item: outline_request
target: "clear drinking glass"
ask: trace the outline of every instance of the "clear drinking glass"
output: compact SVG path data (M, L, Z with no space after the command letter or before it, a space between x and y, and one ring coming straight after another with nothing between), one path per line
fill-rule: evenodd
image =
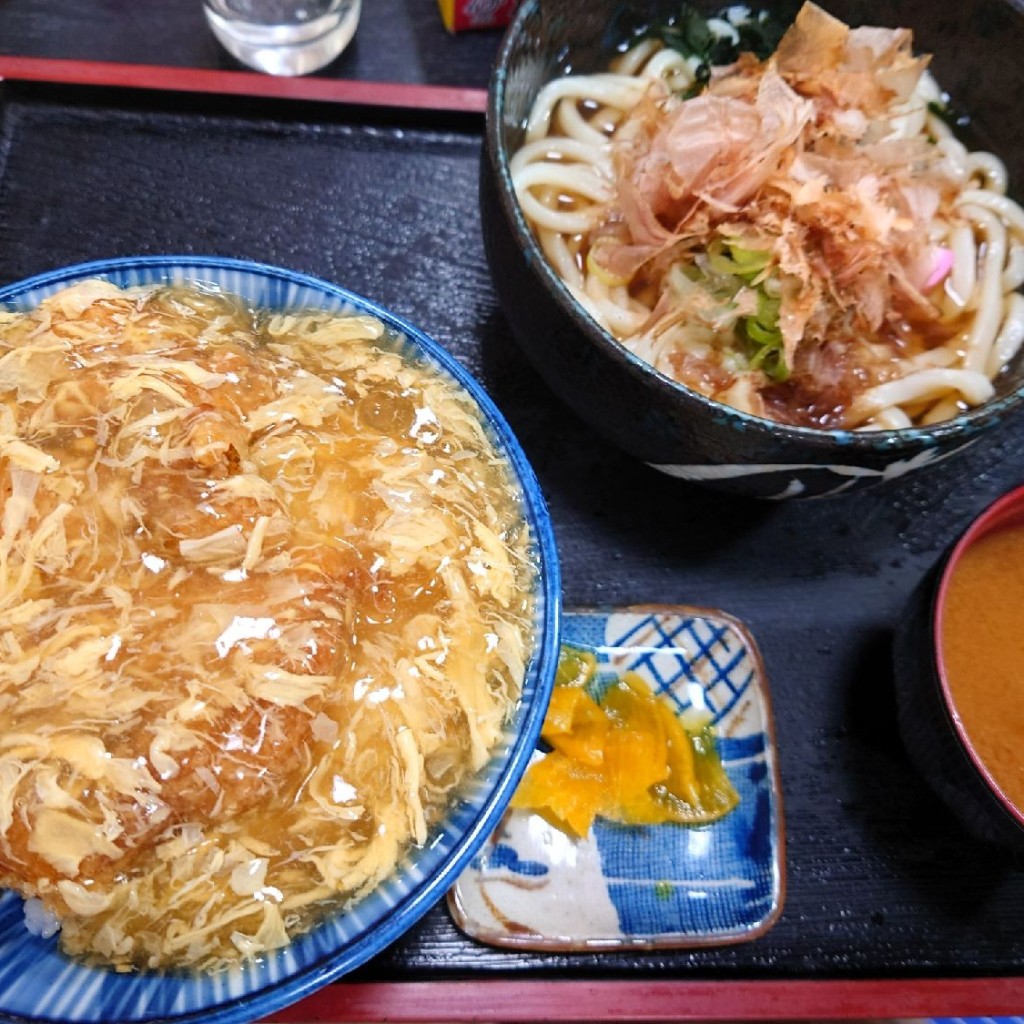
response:
M353 37L359 20L361 0L204 0L205 14L215 36L230 53L247 65L267 74L289 76L306 74L322 67L337 57Z

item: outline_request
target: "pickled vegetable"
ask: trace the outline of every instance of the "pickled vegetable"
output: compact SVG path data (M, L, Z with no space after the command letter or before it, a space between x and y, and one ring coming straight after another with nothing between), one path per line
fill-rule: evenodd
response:
M711 724L684 722L666 695L655 694L641 675L628 671L605 686L597 673L597 661L592 652L567 646L562 649L555 685L541 735L551 751L530 766L510 806L540 814L565 833L583 839L598 816L625 825L706 824L721 818L737 805L740 799L720 761Z

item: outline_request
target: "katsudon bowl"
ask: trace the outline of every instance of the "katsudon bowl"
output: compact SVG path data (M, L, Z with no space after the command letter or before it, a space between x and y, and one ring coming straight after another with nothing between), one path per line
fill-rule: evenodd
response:
M502 416L478 383L444 350L420 330L377 305L333 284L281 268L222 258L161 256L105 260L61 269L0 288L0 314L31 309L70 286L99 280L126 290L157 285L188 285L209 293L240 297L248 307L269 311L300 310L371 317L383 324L389 353L422 366L454 388L467 408L475 409L480 444L485 437L505 466L504 480L515 490L530 562L532 594L524 591L522 608L529 608L522 684L479 768L466 775L420 841L408 842L393 869L344 905L330 910L282 948L268 950L211 973L179 968L114 970L96 961L69 957L62 952L50 918L12 892L0 892L0 1019L24 1021L245 1021L266 1016L359 966L391 943L434 906L495 827L535 747L554 676L558 650L559 570L551 526L538 485L523 453Z
M515 187L513 168L538 97L548 83L607 70L610 61L655 26L687 27L680 11L719 12L724 4L702 0L687 5L671 0L523 0L506 32L490 81L485 152L481 164L480 199L485 246L497 294L514 339L553 392L600 435L630 455L669 474L726 491L767 498L810 497L862 489L916 472L976 443L1021 407L1023 378L1020 356L1011 359L980 403L933 424L912 417L903 425L867 430L779 422L706 396L662 371L596 320L543 249ZM913 32L914 52L934 54L930 69L951 98L947 110L967 115L970 147L994 151L1007 168L1012 191L1024 177L1024 132L1016 111L1017 55L1024 44L1024 12L1011 0L969 0L937 18L926 0L905 0L897 5L851 0L825 1L824 8L848 25L908 26ZM799 4L771 5L771 17L783 25L791 23ZM550 182L564 209L569 186L559 185L557 174ZM588 267L601 288L615 282ZM1024 222L1015 214L1017 245ZM570 259L580 259L568 238ZM578 158L572 154L560 156L562 164ZM589 145L584 127L576 132Z

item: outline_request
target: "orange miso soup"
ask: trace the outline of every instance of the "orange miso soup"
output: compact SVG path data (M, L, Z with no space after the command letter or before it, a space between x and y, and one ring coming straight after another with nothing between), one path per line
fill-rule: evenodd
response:
M947 575L939 625L941 661L951 705L978 760L1002 794L1018 811L1024 811L1024 522L997 523L965 547Z

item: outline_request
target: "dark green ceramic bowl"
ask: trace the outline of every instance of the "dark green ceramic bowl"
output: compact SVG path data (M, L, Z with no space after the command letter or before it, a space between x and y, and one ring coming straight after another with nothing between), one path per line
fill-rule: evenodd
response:
M497 59L489 91L486 150L481 165L481 207L485 247L497 292L510 326L524 353L556 394L607 439L631 455L676 476L737 493L772 498L818 496L866 488L931 465L978 441L1018 409L1024 397L1024 361L1020 358L998 379L995 398L953 420L934 426L861 433L787 426L743 413L709 399L664 376L621 345L580 307L544 258L519 208L510 181L509 160L522 142L524 124L539 88L570 66L579 73L603 69L630 26L640 21L666 20L679 11L679 0L523 0L506 34ZM970 112L973 144L996 152L1008 165L1012 183L1024 181L1024 118L1020 117L1020 55L1024 53L1024 9L1011 0L967 0L938 8L931 0L834 1L826 9L849 24L908 26L915 31L915 50L934 54L932 69L957 110ZM789 19L797 7L785 1L773 8ZM723 4L698 2L695 6L711 11Z

